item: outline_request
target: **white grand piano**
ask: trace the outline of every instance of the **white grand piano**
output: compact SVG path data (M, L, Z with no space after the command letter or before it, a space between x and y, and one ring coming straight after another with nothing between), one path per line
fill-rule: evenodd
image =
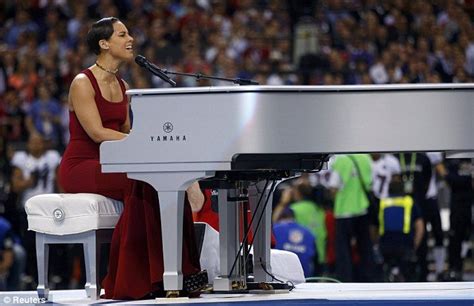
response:
M147 182L158 191L163 232L167 233L163 240L164 264L164 287L168 292L182 289L181 261L183 208L185 189L196 180L216 177L220 180L230 179L232 185L249 179L261 187L263 180L275 174L274 180L286 173L315 169L323 164L328 154L366 152L445 151L450 158L474 158L474 84L351 86L252 86L130 90L126 93L132 97L133 131L124 140L103 142L100 148L102 172L125 172L130 178ZM221 188L219 194L221 276L213 283L219 290L231 290L236 276L232 266L239 243L235 236L235 205L227 205L228 188ZM255 281L266 281L270 278L264 270L270 270L269 250L270 246L271 206L256 208L258 193L249 191L251 208L262 214L261 230L255 235L254 258L260 262L254 266Z

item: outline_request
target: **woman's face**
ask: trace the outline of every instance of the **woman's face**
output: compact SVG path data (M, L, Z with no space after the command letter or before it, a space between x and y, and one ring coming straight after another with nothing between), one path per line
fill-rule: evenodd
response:
M109 53L113 56L127 61L133 59L133 39L130 35L125 25L122 22L118 21L113 24L114 31L112 35L107 41L109 49Z

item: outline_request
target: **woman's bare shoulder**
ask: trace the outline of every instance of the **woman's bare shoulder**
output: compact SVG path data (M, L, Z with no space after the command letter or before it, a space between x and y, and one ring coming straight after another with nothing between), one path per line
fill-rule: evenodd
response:
M84 101L87 101L94 97L95 94L94 89L88 77L83 73L79 73L75 77L71 83L69 93L69 100L68 98L69 109L74 112L75 104L80 101L82 102L79 104L84 104Z
M71 83L71 89L74 85L74 87L78 87L82 89L88 88L92 88L92 85L89 79L86 74L82 73L80 73L76 75Z

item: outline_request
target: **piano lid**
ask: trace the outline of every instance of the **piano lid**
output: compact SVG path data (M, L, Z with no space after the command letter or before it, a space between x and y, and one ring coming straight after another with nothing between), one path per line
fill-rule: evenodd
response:
M177 88L147 89L133 89L127 90L127 94L132 96L137 95L177 94L213 93L224 92L340 92L363 91L415 91L428 90L432 91L455 90L459 90L463 89L470 90L474 89L474 83L443 83L441 84L397 84L375 85L353 85L331 86L268 86L264 85L252 86L240 86L236 85L232 86L194 87Z
M233 156L237 154L330 153L421 151L449 151L474 152L474 84L426 84L420 85L353 86L244 86L130 90L134 122L131 134L121 141L106 141L101 146L101 164L140 164L144 170L152 164L159 164L169 171L188 169L192 163L198 168L205 164L202 169L230 170Z

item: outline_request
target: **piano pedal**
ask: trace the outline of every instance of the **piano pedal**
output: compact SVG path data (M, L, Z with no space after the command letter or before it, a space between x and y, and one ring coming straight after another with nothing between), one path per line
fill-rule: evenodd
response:
M289 285L285 283L273 282L261 282L257 283L255 282L251 282L247 284L250 293L288 293L291 289Z
M245 290L246 288L245 284L243 283L245 282L237 281L233 281L232 284L232 290Z
M178 298L180 295L180 291L178 290L168 290L170 291L166 291L166 298Z
M258 284L258 287L263 290L272 290L274 289L272 285L267 283L262 282Z

